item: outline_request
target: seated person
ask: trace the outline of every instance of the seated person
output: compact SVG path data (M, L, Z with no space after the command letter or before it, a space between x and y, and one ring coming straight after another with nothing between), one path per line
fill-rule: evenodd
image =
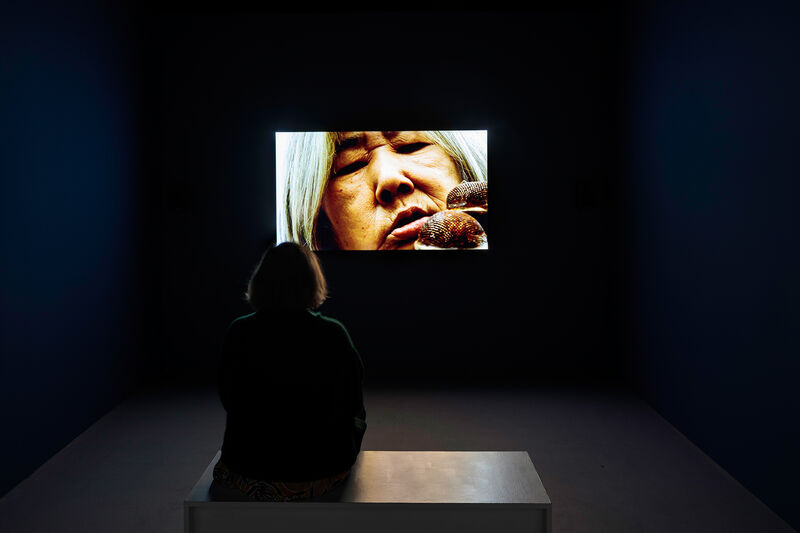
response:
M307 248L293 243L284 243L267 250L250 279L246 297L256 312L233 320L225 338L219 372L219 395L227 414L221 457L214 469L214 483L239 492L254 500L285 501L308 498L324 494L346 478L359 453L366 426L362 391L363 365L344 325L315 311L327 296L326 282L316 255Z

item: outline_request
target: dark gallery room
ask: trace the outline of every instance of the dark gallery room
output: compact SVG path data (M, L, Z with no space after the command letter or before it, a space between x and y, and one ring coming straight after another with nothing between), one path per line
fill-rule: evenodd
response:
M555 2L525 7L379 4L268 8L258 5L34 0L0 6L0 156L2 237L0 241L0 408L1 418L0 529L3 533L237 531L314 531L308 516L326 512L324 531L505 531L600 532L791 532L800 529L800 241L798 132L800 115L800 2ZM357 464L324 501L210 501L195 515L188 503L231 443L233 412L221 391L234 321L258 309L247 286L262 255L305 221L331 236L330 246L297 247L320 263L328 293L316 312L345 329L363 365L363 426ZM321 377L332 391L345 381L316 362L336 350L315 334L284 328L283 313L273 313L261 367L266 375L238 377L234 388L260 427L255 447L263 456L290 413L325 396L290 369ZM412 248L441 209L438 183L457 183L479 166L474 182L491 183L492 213L458 215L482 222L489 242L474 250L384 250L362 245L383 212L403 195L430 195L430 210L414 205L379 227ZM280 143L284 132L319 132L321 181L307 184L314 201L291 210L294 171L299 152ZM480 132L482 161L464 163L449 147L456 132ZM523 457L527 467L455 466L435 458ZM363 496L381 483L419 498L413 506ZM384 452L405 452L424 466L378 472ZM508 499L503 482L525 491L529 481L543 500L488 500L487 487ZM255 508L273 518L257 527L240 518ZM397 189L374 191L371 186L398 170ZM365 189L372 211L354 211ZM326 455L327 445L308 445L308 456Z

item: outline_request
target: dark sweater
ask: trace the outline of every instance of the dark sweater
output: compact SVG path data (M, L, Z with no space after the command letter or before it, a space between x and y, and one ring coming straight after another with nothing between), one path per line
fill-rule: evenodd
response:
M310 311L262 311L237 318L230 326L224 343L219 376L219 393L227 415L221 459L231 470L248 477L270 481L305 481L324 478L347 470L355 462L366 427L366 416L362 394L363 364L344 326L338 321Z

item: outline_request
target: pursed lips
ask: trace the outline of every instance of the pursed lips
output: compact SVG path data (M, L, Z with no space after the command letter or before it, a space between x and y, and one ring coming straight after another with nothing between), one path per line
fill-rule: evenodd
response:
M418 207L412 207L401 212L396 216L395 221L390 231L387 235L381 248L392 248L399 243L416 239L421 228L430 216L426 211Z

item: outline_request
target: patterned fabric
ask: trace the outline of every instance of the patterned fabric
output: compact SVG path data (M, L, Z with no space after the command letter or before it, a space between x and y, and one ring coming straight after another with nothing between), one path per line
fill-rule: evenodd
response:
M300 500L323 495L341 483L349 475L350 469L328 478L304 482L270 482L256 479L248 478L230 470L224 463L218 461L214 468L213 473L214 480L228 488L237 490L243 493L253 500L262 501L282 502Z

